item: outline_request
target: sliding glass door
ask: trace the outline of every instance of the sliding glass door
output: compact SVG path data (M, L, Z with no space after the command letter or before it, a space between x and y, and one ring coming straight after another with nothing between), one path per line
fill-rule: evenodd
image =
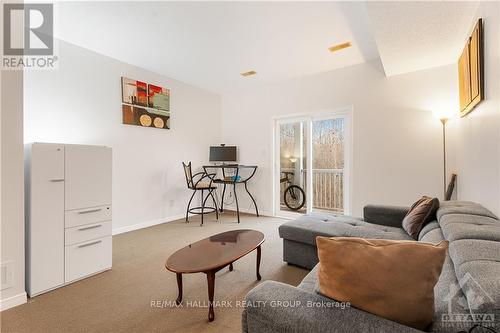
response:
M322 210L339 213L344 213L344 177L345 155L345 122L343 117L338 117L312 121L312 149L313 153L312 174L312 203L314 210Z
M279 210L302 213L307 212L307 204L306 185L307 183L305 171L307 167L307 155L308 151L307 146L308 128L306 120L294 119L281 122L277 125L278 136L279 162L278 172L279 174L277 181L279 181L279 198Z
M345 214L348 210L348 175L350 140L350 112L336 112L307 117L281 118L276 120L275 131L275 202L275 211L277 215L286 215L308 213L314 211L324 211Z

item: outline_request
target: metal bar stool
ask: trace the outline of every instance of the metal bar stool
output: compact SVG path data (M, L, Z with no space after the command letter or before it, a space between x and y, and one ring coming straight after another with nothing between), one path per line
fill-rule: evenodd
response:
M216 200L213 194L217 187L212 185L211 177L215 175L210 175L204 172L199 172L195 174L192 174L191 163L185 164L183 161L183 166L188 189L193 191L186 210L186 222L188 222L189 213L201 215L201 222L200 226L203 226L204 218L205 214L216 212L216 218L218 221L218 209ZM194 207L190 207L192 201L197 191L201 191L201 206ZM210 196L213 201L215 207L206 206L206 202ZM211 181L203 181L201 180L208 178ZM205 196L205 191L207 191L207 195Z

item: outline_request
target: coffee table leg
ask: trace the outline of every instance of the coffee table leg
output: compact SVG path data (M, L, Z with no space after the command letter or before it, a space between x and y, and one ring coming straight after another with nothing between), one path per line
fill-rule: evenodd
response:
M259 270L260 270L261 252L261 246L258 246L257 249L257 261L256 265L257 279L260 280L261 280L261 276Z
M233 263L230 263L229 267L229 271L233 271Z
M182 274L180 273L176 273L178 289L178 297L176 300L176 304L179 305L182 301L183 288L182 283Z
M212 322L215 318L213 306L214 294L215 275L215 271L208 271L207 273L206 271L207 277L208 286L209 306L209 311L208 318L209 322Z

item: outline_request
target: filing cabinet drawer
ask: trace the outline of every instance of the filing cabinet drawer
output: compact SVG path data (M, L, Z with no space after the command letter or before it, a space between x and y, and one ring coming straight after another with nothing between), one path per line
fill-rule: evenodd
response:
M112 267L112 237L108 236L102 238L66 246L65 249L65 282L68 283Z
M110 204L105 206L101 206L67 211L65 211L65 227L68 228L74 227L82 225L94 223L111 220L112 216L112 210Z
M107 236L111 236L112 232L112 221L107 221L105 222L100 222L92 224L87 224L76 227L68 228L65 229L65 245L69 245L83 242L100 238Z

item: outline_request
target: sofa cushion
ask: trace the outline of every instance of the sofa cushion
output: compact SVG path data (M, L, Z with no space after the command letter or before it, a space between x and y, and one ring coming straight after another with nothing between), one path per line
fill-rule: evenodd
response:
M434 230L439 229L440 229L439 223L436 221L431 221L423 227L419 234L419 239L417 240L422 240L423 237L428 233Z
M409 211L409 207L394 206L382 205L366 205L363 209L363 213L364 221L375 224L396 227L401 227L403 219Z
M462 239L451 242L449 248L449 254L452 259L455 269L458 269L462 264L476 260L487 261L492 261L496 262L500 261L500 242L474 239Z
M422 332L349 306L345 303L342 305L316 293L310 293L299 288L275 281L266 281L259 284L249 292L245 298L245 304L255 304L259 306L246 306L242 314L242 333L322 333L329 332L333 333L350 332L377 333L387 332L408 333L422 333ZM236 328L230 331L239 331Z
M456 223L445 226L441 229L445 238L451 242L458 240L465 239L476 239L483 240L500 241L500 223L498 226L489 224L484 224Z
M363 219L358 217L351 216L342 214L331 213L325 212L314 212L314 213L303 215L303 217L309 216L309 217L326 221L333 221L342 220L346 221L349 220L354 220L363 221Z
M500 262L484 261L477 260L464 263L456 271L460 286L466 298L469 307L472 313L481 314L486 314L493 315L497 321L500 314L500 283L498 278L500 275Z
M489 241L473 239L464 239L455 241L450 244L449 253L454 265L456 274L469 306L473 313L498 313L500 306L500 267L500 242L496 241Z
M465 201L445 201L440 203L440 207L437 212L437 219L440 220L444 215L451 214L461 214L482 216L489 217L496 219L498 219L493 213L481 205L473 202Z
M360 219L348 216L312 213L300 217L295 220L282 224L279 228L279 237L316 246L316 236L334 237L334 236L357 237L380 239L407 240L412 238L401 228L391 227L378 225L365 222Z
M306 276L297 287L305 291L313 293L317 290L317 280L318 282L317 276L317 272L319 267L318 263Z
M434 321L429 331L434 332L445 333L443 332L456 333L458 330L454 324L450 325L450 322L446 320L452 315L464 315L470 313L467 302L465 301L465 296L459 286L452 261L450 259L448 255L443 265L442 271L438 281L434 288Z
M492 225L500 225L499 220L491 217L464 214L452 213L453 214L448 214L441 217L438 224L442 227L447 226L454 223L461 223L479 225L483 225L487 224Z
M320 259L318 273L318 280L321 293L338 301L345 301L360 309L414 328L424 329L434 320L434 287L438 280L446 257L448 242L443 241L436 245L411 241L381 240L341 237L328 238L324 237L317 237L318 255Z
M426 233L421 237L419 241L424 242L436 244L445 239L440 228L435 228L437 229L433 229Z
M404 218L402 222L402 227L413 239L418 240L418 236L424 225L434 219L436 211L439 207L439 200L436 198L432 198L427 196L423 196L423 197L414 203Z

